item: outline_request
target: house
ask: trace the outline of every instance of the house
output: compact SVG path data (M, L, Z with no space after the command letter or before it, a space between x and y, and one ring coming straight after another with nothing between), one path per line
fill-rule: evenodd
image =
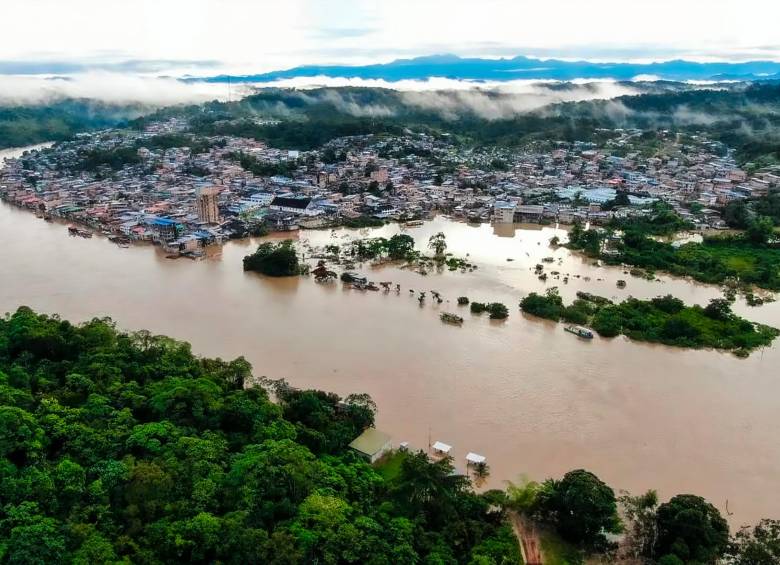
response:
M320 210L314 207L310 198L301 198L283 197L277 196L271 201L270 210L305 215L315 215L321 212Z
M392 447L391 438L390 436L374 428L368 428L359 436L349 444L349 447L355 451L371 463L375 462L390 451Z

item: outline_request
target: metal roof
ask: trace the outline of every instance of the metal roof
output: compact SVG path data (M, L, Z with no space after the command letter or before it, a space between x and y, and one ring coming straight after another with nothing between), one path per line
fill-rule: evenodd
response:
M392 437L374 428L368 428L359 436L348 445L357 451L370 456L378 452L391 440Z

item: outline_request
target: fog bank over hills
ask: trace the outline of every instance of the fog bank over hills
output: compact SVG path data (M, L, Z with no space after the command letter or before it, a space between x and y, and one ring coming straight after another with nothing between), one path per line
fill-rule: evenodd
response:
M402 93L401 98L410 105L439 109L448 115L466 108L483 109L476 113L488 119L498 119L560 102L605 99L657 90L651 83L618 82L611 80L540 81L536 80L478 81L438 78L392 82L381 79L351 79L320 76L283 79L268 82L240 83L190 81L167 77L153 77L104 72L92 72L67 76L4 76L0 88L0 107L41 106L74 99L95 101L120 105L142 105L156 108L186 104L196 104L212 101L235 101L268 88L284 88L303 93L317 89L328 88L335 92L342 88L386 89ZM351 115L388 115L384 109L340 105ZM501 104L486 106L481 103L486 96L501 97ZM432 93L448 93L446 99Z

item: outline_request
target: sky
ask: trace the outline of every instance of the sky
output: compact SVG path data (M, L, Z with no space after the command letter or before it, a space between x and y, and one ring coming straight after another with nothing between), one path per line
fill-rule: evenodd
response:
M780 0L305 0L3 0L0 10L4 24L0 42L0 74L73 74L85 72L115 71L154 75L208 75L220 72L255 73L308 64L362 64L430 54L450 53L465 56L495 57L520 55L605 61L649 61L675 59L738 61L752 59L780 60Z

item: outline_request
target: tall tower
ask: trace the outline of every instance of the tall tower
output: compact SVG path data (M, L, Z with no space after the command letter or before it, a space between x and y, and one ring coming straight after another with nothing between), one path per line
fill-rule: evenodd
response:
M212 224L216 224L220 222L218 204L218 195L220 191L219 187L212 186L198 189L196 199L196 207L198 218L201 222Z

